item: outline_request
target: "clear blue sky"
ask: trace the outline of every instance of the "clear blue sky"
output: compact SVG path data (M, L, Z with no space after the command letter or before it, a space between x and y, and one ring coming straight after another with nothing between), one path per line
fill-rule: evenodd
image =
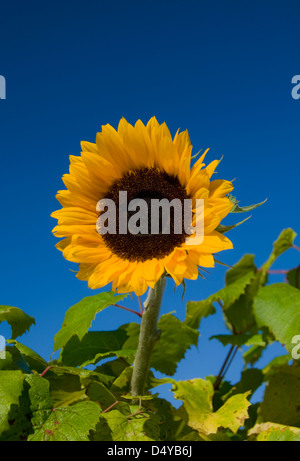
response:
M59 205L55 198L56 191L64 187L60 178L69 168L68 154L79 155L81 140L94 141L96 133L106 122L116 127L122 115L132 124L139 118L146 122L153 115L166 122L174 135L178 127L189 130L195 154L200 148L211 147L209 159L224 157L218 169L220 178L235 179L235 193L243 206L268 198L267 204L253 212L251 220L229 233L235 249L222 253L222 260L229 265L237 262L244 253L255 253L257 265L262 264L269 254L273 242L284 227L292 227L299 232L300 101L291 97L291 78L300 72L300 41L299 28L300 6L299 1L215 0L87 1L12 1L1 4L0 27L0 75L6 76L7 100L0 100L1 208L1 303L19 307L36 318L36 325L19 340L49 358L53 348L53 336L61 326L66 309L83 297L94 293L69 270L76 268L64 259L54 246L57 240L50 233L56 221L49 216ZM217 373L227 351L215 341L208 343L208 336L224 332L221 315L203 321L198 352L194 347L179 366L176 378L183 379ZM181 288L174 296L173 285L169 283L162 312L173 310L183 319L186 301L203 299L223 286L225 271L222 266L210 271L206 281L188 282L186 296L181 303ZM135 316L112 307L99 315L93 325L93 329L115 329L121 324L136 320ZM298 254L291 249L274 267L288 268L298 264ZM242 361L237 357L228 376L232 380L238 379ZM0 334L8 335L9 329L1 324ZM271 281L282 281L280 276L274 276ZM227 223L235 222L232 214ZM269 355L260 364L268 363Z

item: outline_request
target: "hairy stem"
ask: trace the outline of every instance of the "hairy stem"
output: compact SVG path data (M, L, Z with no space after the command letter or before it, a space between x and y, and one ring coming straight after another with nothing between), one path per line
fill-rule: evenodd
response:
M166 280L163 275L158 281L153 289L151 287L149 290L148 296L144 304L144 311L142 316L142 320L139 338L139 343L134 363L131 384L131 394L134 396L139 396L143 395L146 381L150 367L150 361L154 345L159 338L159 332L157 329L157 325L164 288L165 288Z

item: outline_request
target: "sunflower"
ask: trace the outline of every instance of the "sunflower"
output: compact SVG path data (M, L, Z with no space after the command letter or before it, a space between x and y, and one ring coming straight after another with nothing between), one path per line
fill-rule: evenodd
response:
M108 124L102 127L102 132L97 133L96 143L81 142L82 151L80 156L70 156L70 170L62 177L67 190L58 191L57 198L63 208L50 215L58 220L58 225L52 230L55 236L63 239L56 245L66 259L79 264L77 278L87 281L90 288L94 289L103 287L112 282L112 290L121 293L134 292L138 295L144 294L148 287L153 287L160 277L165 273L173 278L176 285L182 284L184 279L196 280L199 275L199 269L214 266L215 260L213 255L219 251L232 248L232 243L228 238L216 230L220 222L231 210L232 204L226 196L233 188L232 182L224 180L210 180L220 160L214 160L206 166L203 162L208 150L191 166L192 145L187 131L177 132L173 139L166 124L160 124L153 116L145 126L139 119L133 127L122 117L117 130ZM184 199L191 199L195 210L196 199L204 199L204 241L200 244L187 244L186 233L178 234L174 232L174 222L171 223L171 230L169 234L160 233L156 234L108 233L101 235L97 230L96 225L99 215L97 204L102 198L111 198L119 209L119 191L127 191L128 201L137 198L144 198L147 202L153 198L160 199L166 198L170 201L175 198L184 203Z

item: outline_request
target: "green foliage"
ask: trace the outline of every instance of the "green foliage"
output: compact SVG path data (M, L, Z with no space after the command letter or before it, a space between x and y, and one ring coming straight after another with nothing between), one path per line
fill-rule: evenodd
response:
M6 321L10 325L12 332L12 340L19 336L25 333L31 326L34 322L34 318L28 315L18 308L10 306L2 305L0 308L0 323Z
M172 314L166 314L161 316L158 325L159 330L162 332L159 340L155 345L151 360L151 366L157 370L168 375L173 375L176 371L178 362L184 358L185 353L192 345L197 346L198 341L199 331L182 322Z
M300 429L294 427L279 425L281 424L267 423L261 423L263 424L258 424L254 426L254 428L249 431L249 439L259 441L300 441Z
M54 342L55 342L54 351L64 347L73 335L77 335L80 341L89 329L93 320L94 320L96 314L111 305L125 298L125 295L120 295L116 296L111 292L106 293L101 293L98 295L86 297L84 298L78 303L69 308L65 315L64 321L61 330L55 335Z
M151 358L151 367L144 396L130 396L130 384L141 324L132 322L111 331L90 331L92 321L102 310L119 303L126 296L105 292L85 298L67 310L61 330L55 336L54 351L60 351L58 360L48 361L16 339L27 331L35 320L20 309L8 306L0 306L0 322L5 321L11 326L12 338L6 341L6 357L0 360L0 441L233 441L237 440L260 441L300 441L300 344L300 313L299 268L292 268L286 275L285 283L268 284L268 275L270 268L280 255L291 248L296 235L292 229L285 229L274 243L272 252L261 268L256 267L254 255L247 254L226 272L225 287L207 298L187 302L185 321L180 321L172 311L161 316L158 324L159 332ZM228 352L225 362L217 365L218 375L181 381L172 378L188 349L197 346L204 319L221 311L228 333L216 333L210 339L221 343ZM239 381L234 383L225 380L225 373L236 354L241 354L244 364ZM282 345L282 353L261 370L259 360L270 345L277 342ZM166 383L172 384L171 394L180 404L179 409L156 394L156 387ZM232 197L233 212L249 211L259 205L241 208ZM263 399L253 403L253 394L264 385L265 389ZM155 377L157 371L166 377Z
M290 353L295 345L292 342L294 336L300 333L300 301L299 290L285 283L278 283L271 285L262 287L258 292L253 305L257 322L260 327L267 325L278 341L284 344Z
M269 372L268 381L263 403L261 404L258 416L258 422L266 422L270 421L281 424L299 427L300 423L300 367L296 360L292 365L285 364L274 369L273 372Z
M299 289L300 289L300 266L297 267L288 271L286 277L289 284Z
M247 408L251 405L247 399L248 393L232 395L216 412L213 412L213 406L212 401L214 393L214 389L212 383L206 380L199 379L177 382L173 387L175 398L179 399L183 401L183 407L187 415L186 420L188 425L203 435L216 434L219 428L229 428L234 434L243 425L245 420L248 416Z

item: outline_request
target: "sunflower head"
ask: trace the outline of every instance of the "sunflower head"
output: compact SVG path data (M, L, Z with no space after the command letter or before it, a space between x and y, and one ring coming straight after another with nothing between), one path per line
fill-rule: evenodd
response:
M67 190L58 191L57 198L63 208L51 214L59 222L52 232L62 240L56 245L66 259L79 264L78 279L87 280L90 288L100 288L111 282L113 290L122 293L131 291L141 296L149 286L153 288L159 278L165 273L172 277L177 285L183 282L183 278L196 280L202 267L214 267L214 253L233 247L231 241L216 230L221 221L231 210L232 204L226 195L234 188L229 180L210 180L220 160L215 160L206 166L204 161L207 151L191 166L192 145L187 131L177 132L173 139L166 124L159 124L154 116L145 126L139 119L133 127L122 117L117 130L109 125L103 126L101 132L97 134L96 143L81 142L82 151L80 156L70 156L70 171L62 177ZM191 225L195 224L197 204L200 198L203 205L203 238L200 244L196 240L188 239L190 232L185 231L183 215L179 219L175 212L175 206L171 207L167 222L168 232L163 232L165 213L156 214L156 222L150 204L175 203L182 209L188 200L191 204ZM99 209L99 202L107 200L114 204L113 210L115 219L113 232L99 232L99 220L106 209ZM149 223L145 232L129 232L132 221L141 226L141 220ZM132 213L138 208L127 204L139 204L140 215ZM178 233L179 220L182 231ZM141 203L147 208L142 210Z

